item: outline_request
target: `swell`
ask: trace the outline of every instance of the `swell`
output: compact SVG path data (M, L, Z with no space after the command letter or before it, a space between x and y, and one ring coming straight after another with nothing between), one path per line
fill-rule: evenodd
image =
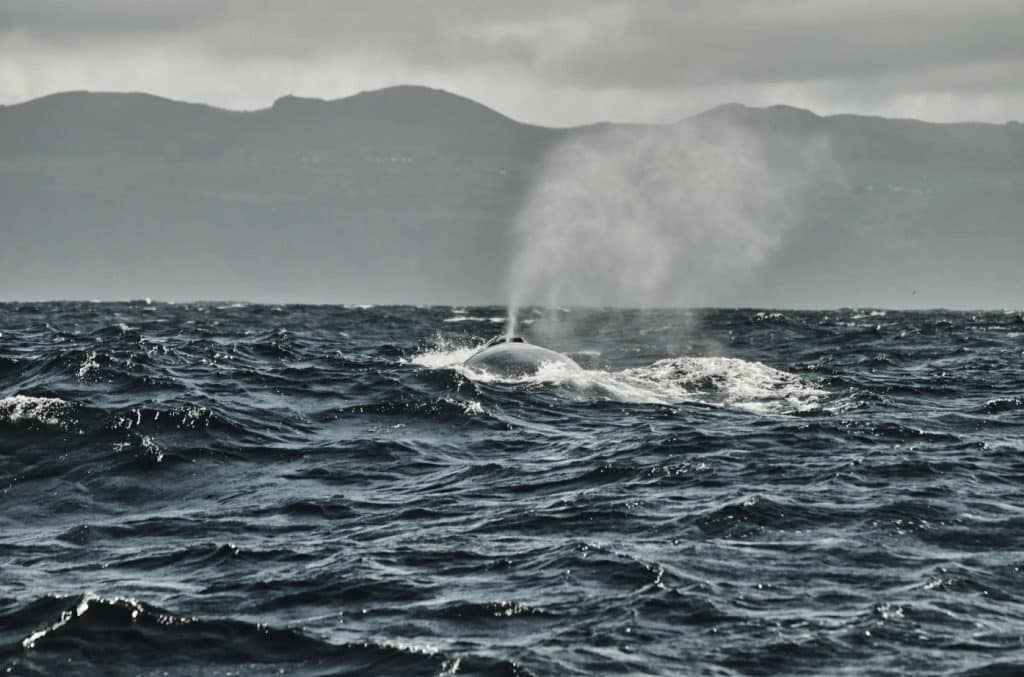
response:
M30 674L43 674L72 665L122 671L166 669L187 672L198 666L237 666L242 669L266 671L277 670L340 674L395 673L429 675L445 669L451 662L430 647L407 647L369 642L336 644L319 640L292 630L274 628L230 618L210 619L182 616L131 598L103 598L88 594L81 597L48 597L20 607L5 608L1 622L6 645L2 655L9 669ZM10 637L28 624L39 626L17 641L10 641ZM479 662L490 669L498 666L483 659Z
M1017 668L1024 613L1019 600L1024 421L1021 314L881 311L523 309L531 339L577 357L585 373L518 381L482 379L459 366L496 329L496 308L326 307L122 303L0 304L0 639L5 666L22 673L89 672L481 673L516 674L672 673L684 664L697 674L901 672L931 665L966 673Z

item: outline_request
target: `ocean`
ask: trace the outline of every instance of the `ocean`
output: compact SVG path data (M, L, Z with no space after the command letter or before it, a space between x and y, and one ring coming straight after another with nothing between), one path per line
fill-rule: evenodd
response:
M139 303L0 303L0 666L15 674L382 674L584 675L597 674L1018 674L1024 666L1024 317L1020 311L963 312L850 309L829 311L524 309L522 330L529 340L573 356L583 370L547 369L532 377L501 379L466 370L460 363L504 326L503 308L295 306Z

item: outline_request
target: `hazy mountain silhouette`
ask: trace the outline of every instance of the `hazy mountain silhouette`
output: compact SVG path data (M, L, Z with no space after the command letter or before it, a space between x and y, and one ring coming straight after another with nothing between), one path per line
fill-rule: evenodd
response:
M824 307L838 304L891 307L1024 307L1024 283L1015 254L1024 243L1024 126L1015 122L999 125L976 123L935 124L918 121L851 115L821 117L807 111L780 105L759 110L730 103L697 116L694 121L723 121L752 130L768 148L805 143L809 139L826 139L837 170L832 177L822 177L820 193L798 229L789 233L777 257L758 279L750 297L763 304L776 297L801 306Z
M285 96L263 111L237 112L139 94L67 92L0 109L0 299L157 297L326 302L501 303L510 227L546 152L569 136L591 134L609 125L557 130L522 124L461 96L405 85L333 101ZM827 117L783 106L757 110L730 103L680 123L694 126L736 125L748 130L765 144L766 153L813 138L827 138L840 171L825 179L806 217L737 303L765 305L1006 306L1024 304L1024 286L1017 259L1024 248L1024 127L1016 123L943 125L846 115Z

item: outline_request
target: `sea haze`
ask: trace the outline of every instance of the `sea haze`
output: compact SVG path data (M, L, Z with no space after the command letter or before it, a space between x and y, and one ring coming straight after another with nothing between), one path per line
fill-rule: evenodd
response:
M0 108L0 298L7 300L160 298L168 301L220 298L276 302L371 303L507 303L510 262L537 240L516 241L517 223L539 205L554 214L593 215L604 230L569 229L582 248L617 247L619 239L643 249L646 238L630 239L655 207L664 211L653 216L681 270L708 262L729 273L691 284L693 276L620 300L614 295L555 302L636 306L1019 308L1024 304L1018 256L1024 249L1024 128L1019 124L938 124L847 115L825 117L787 106L755 109L729 104L672 125L593 125L562 130L522 124L466 98L422 87L402 86L331 101L285 96L266 109L241 113L142 94L67 92ZM735 211L742 211L738 242L765 240L770 245L753 258L728 248L705 255L706 240L687 233L718 233L731 227ZM741 141L721 152L689 152L704 131L725 126ZM800 192L787 191L771 179L800 175ZM808 164L801 152L821 147L828 162ZM750 161L758 167L756 183L741 169ZM625 273L639 279L650 267L642 263ZM545 290L539 290L525 302L548 303Z
M1023 662L1024 607L1020 601L1024 508L1021 484L1024 419L1021 312L767 311L743 310L647 311L520 308L525 334L571 354L583 371L545 370L536 377L504 381L465 370L460 363L503 325L499 307L371 307L69 302L0 304L0 664L16 673L309 674L879 673L1019 670Z

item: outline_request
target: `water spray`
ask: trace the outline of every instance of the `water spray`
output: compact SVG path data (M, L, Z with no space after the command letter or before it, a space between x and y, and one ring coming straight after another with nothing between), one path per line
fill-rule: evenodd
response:
M683 124L656 128L582 132L549 153L546 162L518 216L514 232L514 255L508 279L509 306L506 335L514 334L521 304L647 307L654 306L683 307L726 302L774 252L799 219L801 205L830 155L825 144L793 144L772 150L770 163L761 140L746 128Z

